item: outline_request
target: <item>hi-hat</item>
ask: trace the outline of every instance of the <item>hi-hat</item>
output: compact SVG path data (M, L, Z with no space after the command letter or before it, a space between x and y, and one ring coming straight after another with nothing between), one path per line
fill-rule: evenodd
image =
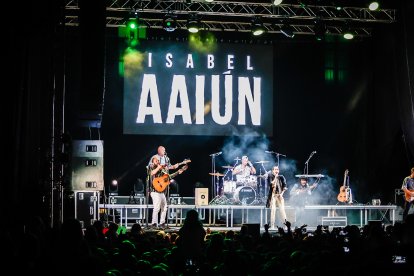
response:
M222 168L231 169L234 167L232 166L228 165L226 166L222 166Z
M218 173L209 173L210 175L215 176L224 176L224 174Z
M253 163L260 163L261 164L266 163L271 161L258 161Z

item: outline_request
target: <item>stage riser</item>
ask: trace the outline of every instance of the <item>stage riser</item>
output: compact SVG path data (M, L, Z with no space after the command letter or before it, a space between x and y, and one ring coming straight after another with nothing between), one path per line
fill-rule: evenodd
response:
M384 224L391 224L395 223L395 212L398 207L393 205L381 206L342 206L334 205L330 206L323 205L319 206L305 206L301 221L298 221L297 211L288 205L286 208L287 219L295 226L300 226L305 224L309 227L315 227L322 224L332 227L339 227L347 225L353 225L362 226L373 220L380 221ZM168 214L169 224L180 225L184 222L186 213L189 210L195 209L199 211L201 219L205 225L219 225L229 227L248 223L253 224L260 224L261 227L270 222L270 209L260 206L241 206L225 205L221 206L217 205L199 206L182 204L180 205L169 205L168 210ZM117 223L123 224L128 223L132 220L136 220L141 223L145 223L145 215L147 211L149 219L151 219L153 205L111 204L100 204L98 208L108 210L108 214L115 210L115 218ZM277 210L277 218L276 225L283 226L280 216L279 210ZM134 214L140 214L135 217Z

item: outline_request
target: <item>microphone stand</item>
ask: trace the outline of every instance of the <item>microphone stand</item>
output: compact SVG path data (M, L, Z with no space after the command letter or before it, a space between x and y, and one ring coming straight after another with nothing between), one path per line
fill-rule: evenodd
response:
M277 165L279 168L280 160L280 156L286 157L286 155L276 152L272 151L266 151L266 153L268 153L275 154L277 159ZM266 176L265 187L265 196L266 200L267 198L266 192L268 191L266 184L267 184L267 178ZM266 169L265 172L267 173ZM263 168L265 169L264 166ZM263 164L262 165L263 167Z
M147 170L146 187L146 213L145 217L146 223L146 228L148 228L148 224L149 210L149 195L150 187L149 189L150 181L150 169L148 164Z
M213 200L209 203L214 202L214 201L218 195L218 189L215 177L216 176L212 175L212 194ZM221 152L217 153L210 154L210 155L212 159L212 172L215 173L215 157L221 154Z
M310 160L316 152L314 150L310 155L306 162L305 161L304 174L306 175L310 174L308 173L309 171L309 165L308 167L309 163Z
M268 153L275 154L277 158L277 166L279 167L280 156L286 157L286 155L276 152L272 151L265 151Z

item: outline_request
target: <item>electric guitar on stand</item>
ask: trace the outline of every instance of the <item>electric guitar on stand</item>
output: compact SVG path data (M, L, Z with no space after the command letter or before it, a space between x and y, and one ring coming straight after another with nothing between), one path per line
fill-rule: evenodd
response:
M344 179L343 184L340 188L340 191L337 197L338 201L344 203L352 203L352 195L351 190L349 186L348 177L349 171L350 170L346 169L344 175Z
M170 180L179 174L180 174L186 170L188 169L188 167L187 163L191 162L192 161L187 159L177 165L179 166L185 164L187 164L175 172L171 174L168 174L166 173L161 176L153 178L152 184L154 188L157 192L164 192L167 187L170 183Z

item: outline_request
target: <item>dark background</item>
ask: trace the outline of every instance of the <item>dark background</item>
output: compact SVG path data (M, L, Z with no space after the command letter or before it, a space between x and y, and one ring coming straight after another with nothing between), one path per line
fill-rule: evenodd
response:
M305 162L311 152L316 150L317 154L310 161L310 173L323 173L334 191L339 191L345 169L350 170L350 184L357 202L364 203L374 198L380 198L383 204L394 203L394 189L398 189L414 163L414 132L413 97L409 80L413 82L413 36L407 26L411 26L413 19L406 16L413 13L413 4L408 1L395 1L399 10L397 23L376 26L372 37L347 41L335 36L319 42L310 37L297 36L293 39L284 38L281 34L268 35L251 43L251 47L261 43L272 43L274 51L274 136L248 140L238 137L122 135L123 79L118 73L119 58L126 44L118 37L116 29L102 27L103 12L93 8L93 22L85 15L83 28L64 27L60 24L62 15L61 1L48 1L40 3L29 3L24 10L17 4L7 4L7 10L31 21L16 20L13 24L3 24L7 49L3 65L7 72L3 98L5 146L5 174L2 206L5 216L3 222L17 225L28 216L38 214L50 219L50 193L58 182L70 191L70 143L70 139L104 139L104 172L105 186L114 178L120 179L119 193L127 195L137 178L145 178L145 165L158 146L164 144L173 162L179 162L186 158L192 159L189 170L177 178L182 196L191 196L197 180L210 189L211 153L226 150L236 154L224 154L216 159L216 166L232 164L233 158L241 153L228 150L238 148L248 151L261 146L288 155L282 160L289 183L294 184L294 174L301 173ZM222 39L227 43L241 43L240 34L217 34L218 44ZM149 33L146 39L173 39L184 34ZM97 117L102 121L101 127L87 127L81 123ZM64 172L59 181L51 177L52 166ZM325 69L334 69L334 80L326 82ZM91 11L87 6L84 11L87 16Z

